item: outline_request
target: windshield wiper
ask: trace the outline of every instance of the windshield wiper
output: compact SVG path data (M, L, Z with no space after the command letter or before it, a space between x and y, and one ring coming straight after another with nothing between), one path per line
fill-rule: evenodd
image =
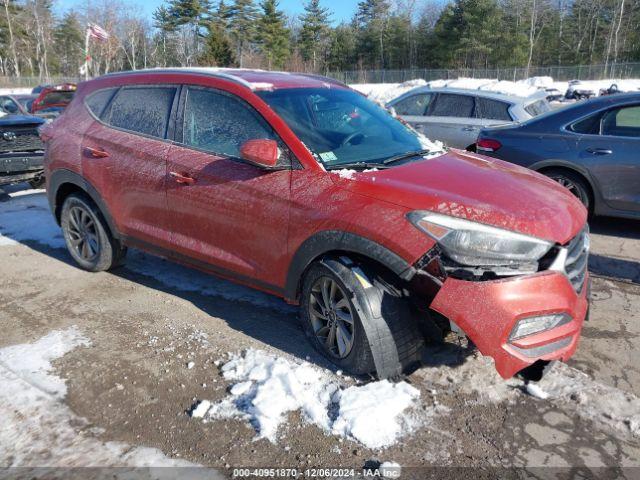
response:
M377 163L365 162L362 161L358 162L352 162L344 163L329 165L324 165L326 170L351 169L369 169L378 168L376 169L385 168L389 167L383 163Z
M414 157L421 156L432 153L432 150L417 150L419 151L414 151L391 157L381 162L385 165Z

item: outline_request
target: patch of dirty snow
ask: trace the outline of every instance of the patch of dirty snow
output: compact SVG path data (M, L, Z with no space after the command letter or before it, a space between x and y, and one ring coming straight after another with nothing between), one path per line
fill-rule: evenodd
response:
M608 425L623 432L627 432L636 437L640 437L640 399L634 395L616 388L598 383L585 374L564 364L557 362L549 370L537 385L543 391L547 393L550 400L561 403L570 407L580 416Z
M549 394L542 389L538 384L533 382L529 382L528 384L527 382L526 389L527 393L534 397L544 400L549 398Z
M127 467L196 466L188 461L170 459L157 449L135 446L120 442L104 442L91 435L90 425L87 420L74 414L63 402L66 392L65 381L53 373L51 363L77 347L89 345L89 340L83 336L76 326L65 330L53 331L33 343L10 346L0 349L0 437L0 457L4 467L36 467L44 465L50 468L63 467L95 467L118 466Z
M398 84L394 83L368 84L352 84L350 87L362 93L372 100L385 104L391 100L417 87L427 85L426 81L422 79L415 79Z
M294 362L259 350L249 349L242 355L234 355L221 369L224 378L234 383L230 389L230 397L209 405L205 399L195 406L193 412L207 421L223 418L242 418L250 421L255 428L259 438L265 438L275 443L278 437L278 430L286 423L289 412L299 411L304 420L319 427L327 434L331 433L355 440L370 448L382 448L392 445L401 437L410 432L417 422L411 414L420 392L405 382L394 384L387 381L372 382L363 386L350 386L344 389L332 375L306 362ZM208 405L207 414L200 415Z
M11 198L0 203L0 246L14 245L23 241L34 241L55 248L65 248L65 243L61 231L51 214L44 190L24 190L7 194Z
M487 404L505 401L515 401L520 394L524 382L518 378L504 379L496 372L493 359L482 355L477 351L467 352L454 345L444 344L444 345L432 348L429 354L429 364L416 373L422 377L427 385L431 385L438 392L447 391L451 393L461 392L475 397L475 402L479 404Z

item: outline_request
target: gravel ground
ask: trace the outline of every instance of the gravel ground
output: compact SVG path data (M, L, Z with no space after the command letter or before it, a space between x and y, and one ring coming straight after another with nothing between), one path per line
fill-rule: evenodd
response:
M226 477L237 467L336 468L359 469L390 460L402 465L402 478L424 478L434 473L440 478L521 477L523 467L538 478L568 478L572 476L615 478L613 467L640 467L640 443L636 395L640 397L640 222L599 219L592 224L593 271L592 312L577 353L568 365L554 366L555 377L570 384L577 371L587 375L571 394L543 399L528 395L521 380L501 381L487 360L456 346L428 348L424 366L405 380L420 390L415 429L390 448L371 451L355 441L331 435L303 421L298 413L291 414L276 443L256 438L255 428L243 418L201 422L187 413L198 399L218 400L226 397L229 385L219 370L230 353L252 347L290 358L307 359L324 370L332 368L309 347L293 309L273 299L133 250L127 266L110 273L91 274L77 269L60 243L28 240L5 224L0 212L0 233L17 242L0 247L0 325L4 326L0 347L35 342L49 333L77 326L91 345L77 347L53 362L55 374L66 380L67 393L62 402L79 420L70 425L79 438L159 449L166 457L217 468ZM18 462L17 445L0 446L0 466L9 477L29 474L15 467L72 466L103 466L87 457L70 464L57 457L54 434L50 449L21 448ZM604 401L588 392L606 392L599 397L626 398L628 417L618 419ZM17 213L27 216L43 209L43 193L29 192L33 205ZM17 200L5 196L1 212ZM0 402L0 416L13 408Z

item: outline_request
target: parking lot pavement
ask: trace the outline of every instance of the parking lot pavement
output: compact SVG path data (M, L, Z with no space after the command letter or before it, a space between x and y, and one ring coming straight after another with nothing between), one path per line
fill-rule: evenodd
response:
M537 467L558 467L561 474L577 473L602 477L612 474L597 469L614 466L640 466L639 341L640 284L632 269L640 262L640 223L598 219L593 228L594 275L592 312L577 353L569 365L553 367L542 392L529 391L521 380L502 381L489 361L455 346L432 348L425 356L426 365L405 380L421 392L412 416L414 423L394 446L371 450L354 439L328 433L303 420L299 410L288 415L274 442L256 438L254 426L244 418L226 418L204 422L187 414L196 401L204 399L215 401L226 398L230 384L219 369L231 353L252 347L283 358L306 359L339 383L351 381L337 375L308 345L292 308L271 297L132 250L126 266L111 273L89 274L73 266L41 192L24 192L0 202L0 326L0 376L17 390L11 395L0 393L0 466L22 466L49 464L125 464L183 461L223 468L244 466L339 467L361 468L369 460L398 462L406 474L420 479L423 466L527 467L545 477ZM22 366L16 352L27 352L32 363ZM67 344L49 345L49 341L68 338Z

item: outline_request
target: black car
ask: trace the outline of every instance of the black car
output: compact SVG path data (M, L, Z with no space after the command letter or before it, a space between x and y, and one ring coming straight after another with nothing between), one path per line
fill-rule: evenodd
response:
M46 121L36 116L1 111L0 122L0 186L27 181L35 188L40 187L43 183L43 144L38 133L38 128Z
M640 93L627 93L600 97L584 101L534 118L525 122L508 126L481 129L476 145L477 152L530 168L546 175L562 184L573 192L593 214L632 218L640 218Z

